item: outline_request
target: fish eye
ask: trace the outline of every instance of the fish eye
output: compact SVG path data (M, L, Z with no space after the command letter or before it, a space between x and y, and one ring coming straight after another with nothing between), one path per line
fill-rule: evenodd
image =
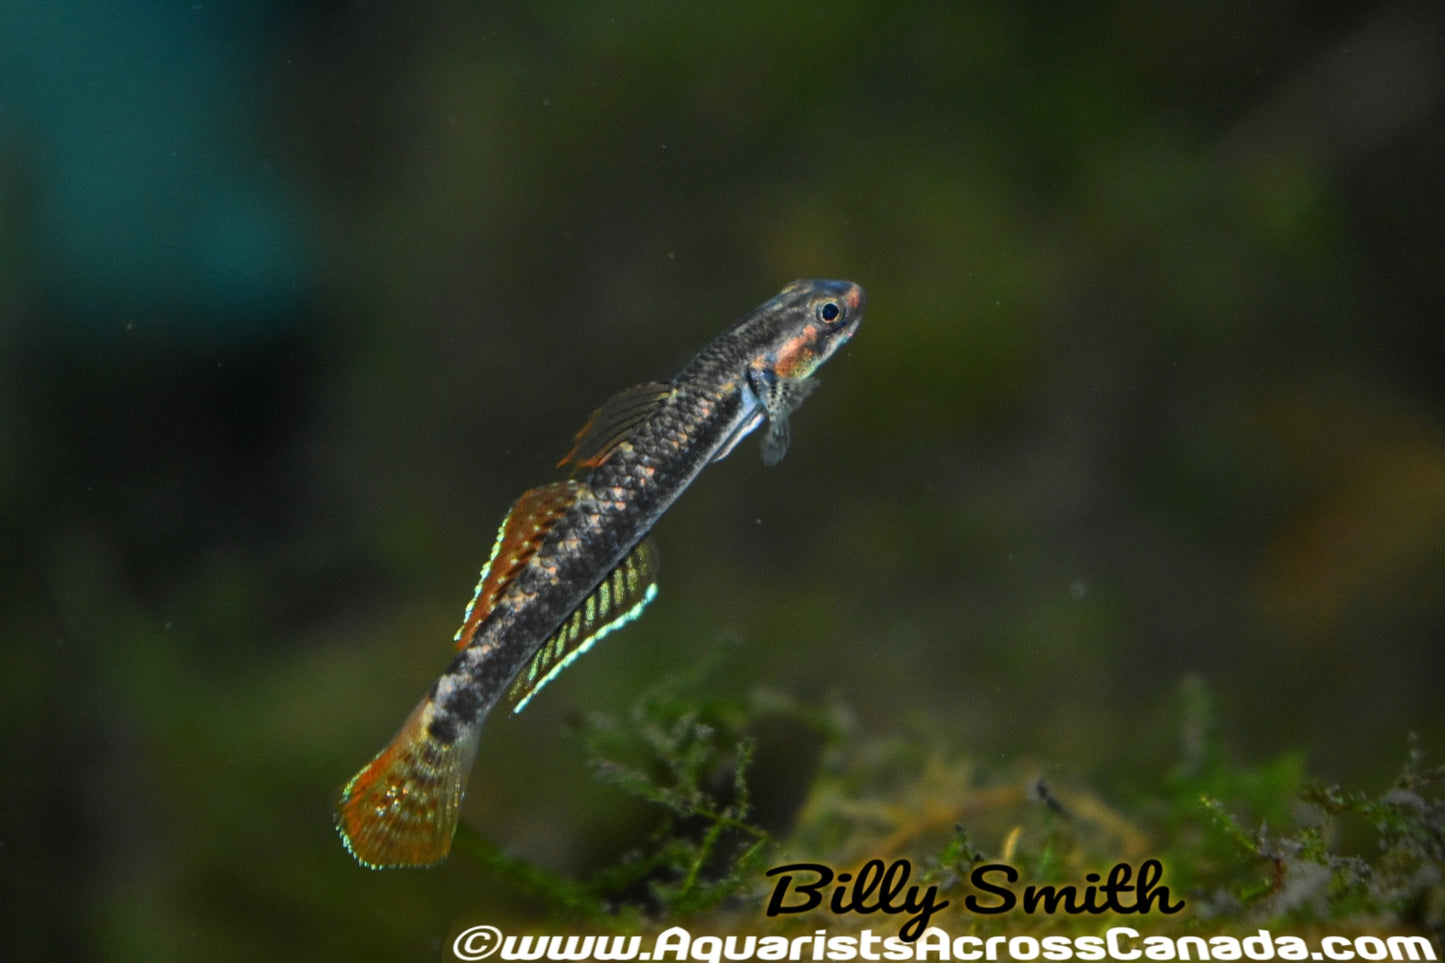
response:
M826 322L832 322L840 315L840 308L833 302L826 302L819 310L819 316Z

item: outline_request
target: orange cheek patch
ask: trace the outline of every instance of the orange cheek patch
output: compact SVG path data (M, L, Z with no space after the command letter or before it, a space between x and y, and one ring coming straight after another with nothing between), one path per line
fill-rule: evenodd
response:
M812 325L805 325L798 335L784 343L777 352L773 371L780 376L792 378L806 377L816 364L816 344L818 329Z

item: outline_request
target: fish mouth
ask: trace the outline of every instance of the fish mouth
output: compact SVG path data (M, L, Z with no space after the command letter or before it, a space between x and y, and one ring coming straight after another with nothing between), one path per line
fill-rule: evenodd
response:
M850 340L860 325L866 304L866 296L862 287L856 283L848 281L837 281L832 283L840 290L836 296L846 304L847 325L838 333L838 346Z

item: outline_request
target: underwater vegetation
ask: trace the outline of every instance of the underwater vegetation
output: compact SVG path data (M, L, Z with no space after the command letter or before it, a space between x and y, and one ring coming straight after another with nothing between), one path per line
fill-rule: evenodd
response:
M911 863L914 886L936 892L932 922L960 934L1092 931L1101 926L1097 913L1135 913L1129 897L1110 906L1079 881L1129 861L1165 875L1161 898L1147 907L1149 932L1251 933L1265 926L1284 933L1424 933L1439 943L1445 934L1445 766L1432 764L1412 733L1395 781L1378 792L1348 789L1311 780L1295 753L1256 767L1231 762L1210 725L1207 693L1196 679L1183 685L1180 764L1127 799L1109 800L1083 782L1056 784L1017 764L992 773L930 736L869 737L841 704L809 705L764 687L739 698L710 697L699 690L702 673L651 688L622 718L593 713L576 726L596 778L652 808L653 827L635 846L582 880L567 879L509 855L466 824L457 838L457 853L505 879L544 913L538 932L633 933L683 924L698 932L801 932L898 925L905 920L879 921L879 887L861 899L840 886L833 900L863 907L862 915L839 914L825 902L809 915L764 914L775 885L766 868L801 853L825 866L857 868L868 860ZM758 813L748 782L760 724L769 719L804 728L818 737L817 757L801 805L784 819ZM1021 901L999 899L1005 866L1030 883ZM968 882L992 884L980 896Z
M737 0L733 3L99 4L53 1L0 6L0 375L0 728L9 778L0 799L0 955L21 960L439 959L464 926L644 934L683 921L699 930L810 935L817 925L898 930L913 917L962 933L1080 932L1130 913L1026 912L1027 885L1103 905L1117 865L1158 888L1148 925L1189 935L1266 926L1439 934L1445 539L1445 4L1211 4ZM432 870L362 871L337 842L328 800L434 679L507 504L548 477L586 413L621 386L672 375L743 308L793 277L849 276L868 288L869 320L798 413L787 459L770 469L740 452L707 471L657 526L665 570L645 618L599 645L518 715L487 723L451 858ZM1018 894L1009 913L969 911L980 881ZM896 883L918 910L862 912ZM712 674L674 678L721 644L734 647Z

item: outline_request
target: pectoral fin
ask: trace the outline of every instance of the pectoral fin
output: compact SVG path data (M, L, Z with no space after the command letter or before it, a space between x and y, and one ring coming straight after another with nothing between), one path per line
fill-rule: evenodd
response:
M582 483L568 480L551 484L527 491L519 498L502 522L489 559L483 568L473 597L464 614L464 621L455 636L458 649L465 648L472 638L477 628L490 614L509 583L534 555L549 530L574 502L585 487Z
M741 440L761 423L766 414L760 407L756 412L745 419L724 442L717 454L713 456L713 463L719 462L728 456Z
M765 465L771 466L777 464L785 454L790 440L789 417L818 386L820 382L810 378L794 378L781 376L768 369L750 371L749 378L753 391L763 404L768 416L768 424L761 440L762 456Z
M512 683L507 696L515 701L513 712L520 712L541 689L596 642L615 629L636 618L656 594L657 554L653 543L649 537L643 540L596 588L540 648Z
M627 440L635 428L670 397L671 385L658 382L649 382L626 389L613 396L594 412L576 436L572 450L558 463L558 467L573 466L575 470L598 467L606 461L622 442Z

